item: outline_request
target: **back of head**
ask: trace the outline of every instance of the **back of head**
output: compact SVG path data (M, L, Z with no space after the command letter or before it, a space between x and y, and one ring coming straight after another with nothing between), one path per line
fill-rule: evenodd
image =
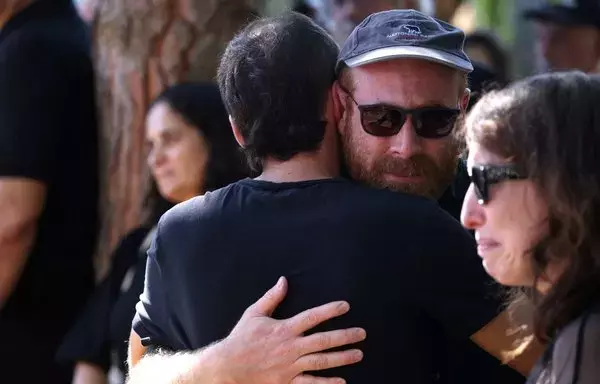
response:
M325 109L328 93L334 80L334 69L338 51L337 45L327 33L308 18L296 13L289 13L281 16L260 19L249 24L230 42L223 55L218 71L218 82L226 108L245 141L245 150L252 166L259 168L264 159L270 157L283 161L288 160L298 153L314 151L318 149L324 137L325 129Z
M532 250L533 270L541 275L550 262L564 263L567 268L551 290L541 299L536 312L536 330L539 337L546 338L575 318L591 300L599 299L600 285L600 160L600 151L597 147L600 137L600 77L587 75L580 72L568 72L536 76L516 83L503 90L490 92L481 99L471 112L466 122L467 142L474 143L512 163L535 184L548 207L548 225L550 232Z

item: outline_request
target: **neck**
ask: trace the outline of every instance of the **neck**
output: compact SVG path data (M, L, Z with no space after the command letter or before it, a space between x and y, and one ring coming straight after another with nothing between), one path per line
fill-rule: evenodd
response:
M322 159L318 154L299 154L286 161L281 161L270 158L265 160L263 166L263 172L255 179L260 180L274 182L294 182L333 178L339 176L339 166L335 164L329 164Z

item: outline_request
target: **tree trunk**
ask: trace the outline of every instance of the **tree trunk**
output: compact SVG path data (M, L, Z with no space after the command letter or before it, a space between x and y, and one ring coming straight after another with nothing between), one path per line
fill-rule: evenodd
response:
M120 238L130 230L140 225L144 217L144 198L147 192L149 177L145 159L144 140L144 120L149 102L165 87L184 80L214 80L219 54L237 30L251 18L252 14L262 6L261 0L87 0L79 5L83 16L91 17L93 25L95 58L101 122L102 166L102 222L97 259L99 275L105 271L112 251Z

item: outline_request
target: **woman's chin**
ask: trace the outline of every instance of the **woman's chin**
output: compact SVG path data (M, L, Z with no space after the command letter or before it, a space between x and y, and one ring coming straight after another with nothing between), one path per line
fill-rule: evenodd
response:
M520 279L518 273L511 273L508 271L501 271L496 268L493 264L488 263L487 264L485 258L482 263L486 273L498 283L504 286L513 287L531 285L523 279Z

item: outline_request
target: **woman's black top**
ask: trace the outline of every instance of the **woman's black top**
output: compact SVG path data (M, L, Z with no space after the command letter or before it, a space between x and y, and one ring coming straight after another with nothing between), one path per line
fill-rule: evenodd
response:
M149 228L139 228L126 235L115 250L110 272L99 284L83 310L79 315L76 322L65 337L57 353L57 359L61 362L87 362L96 365L108 373L111 366L117 366L122 373L126 373L127 346L136 305L143 290L146 260L146 252L152 232Z

